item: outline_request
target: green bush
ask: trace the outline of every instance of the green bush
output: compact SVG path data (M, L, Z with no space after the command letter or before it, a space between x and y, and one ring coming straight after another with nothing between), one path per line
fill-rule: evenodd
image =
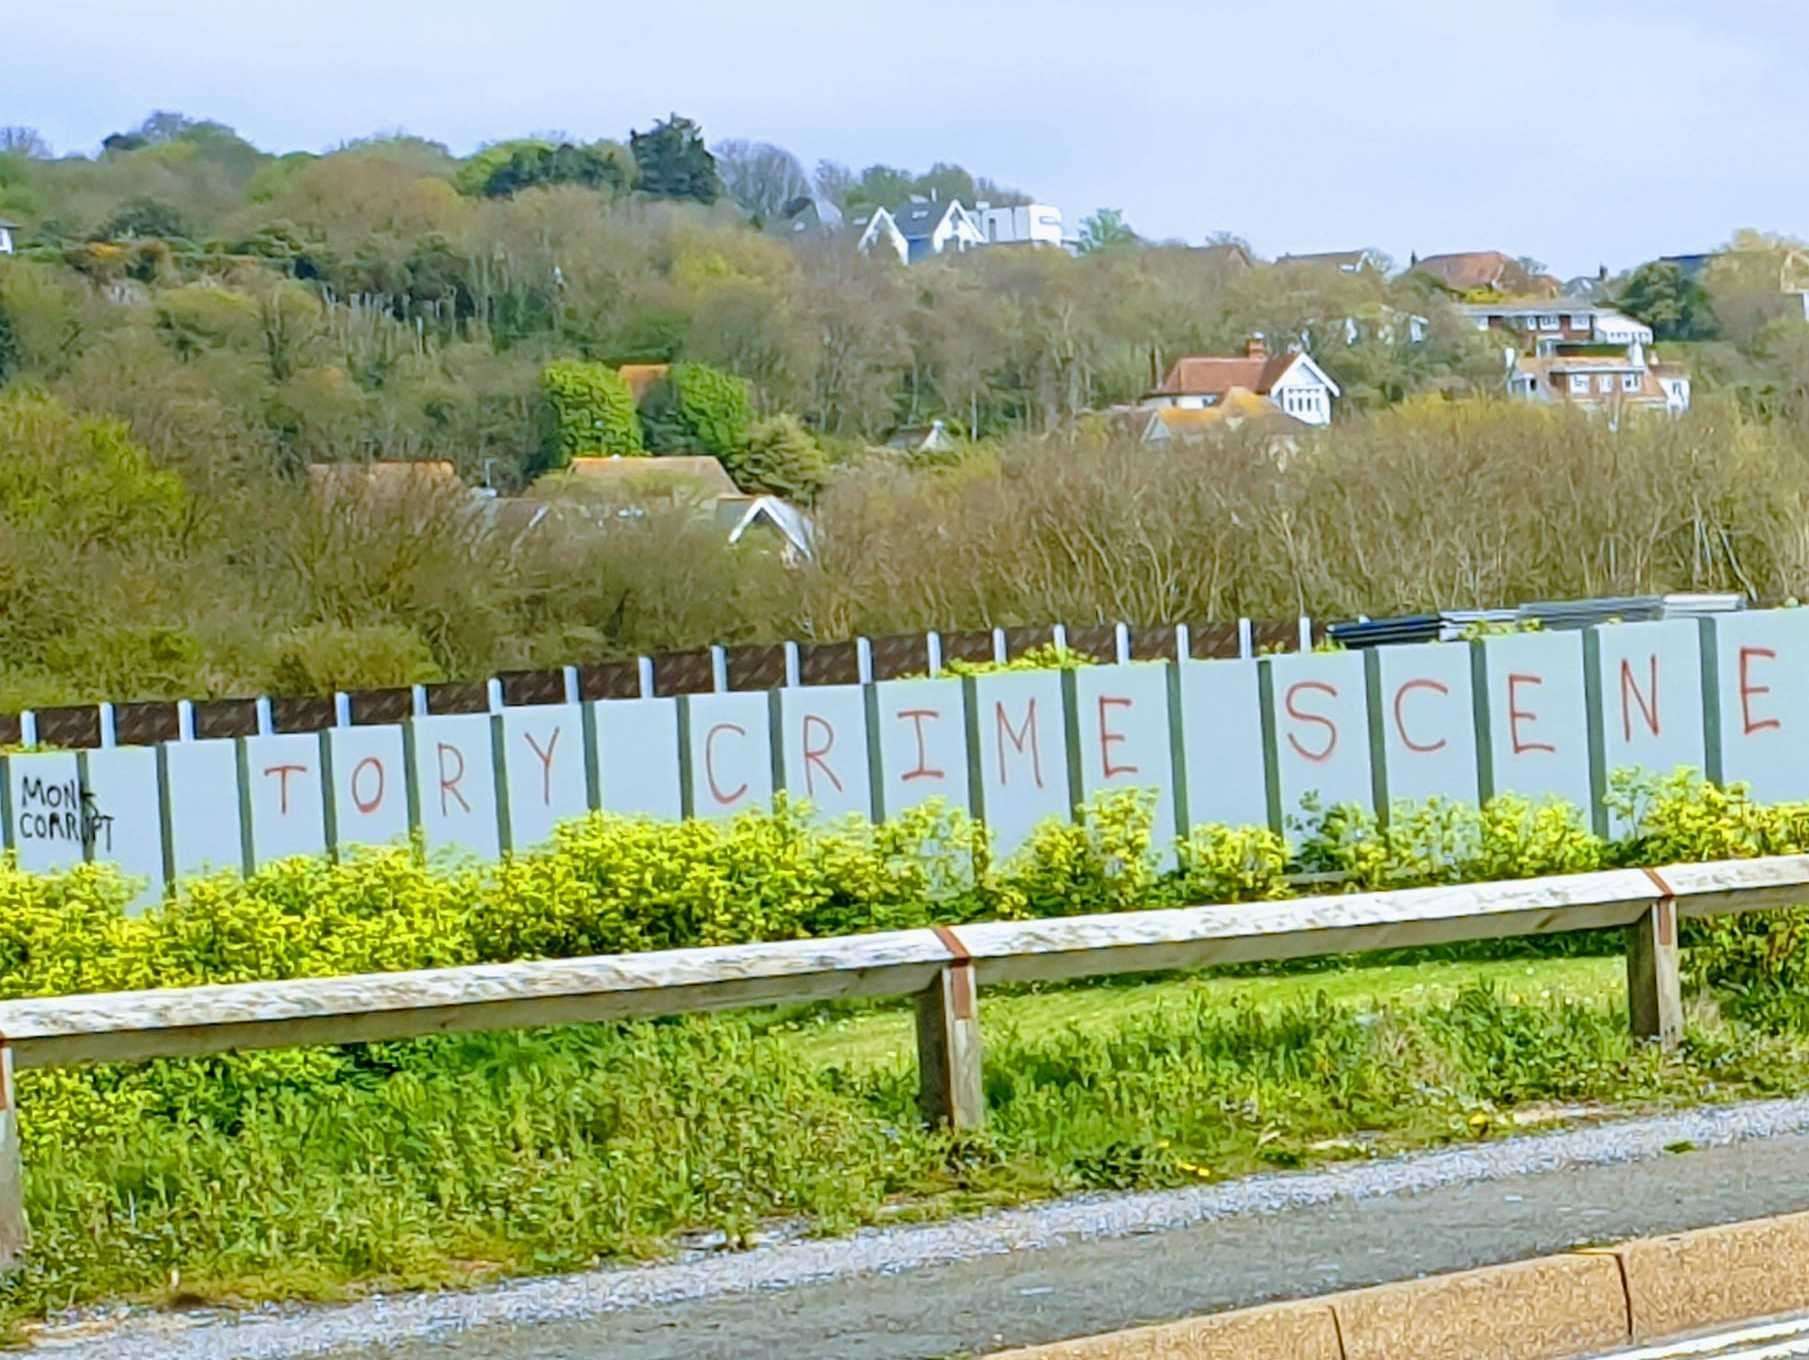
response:
M414 629L398 624L319 624L290 633L277 641L269 686L270 692L291 695L327 694L334 691L379 688L436 682L445 678L427 642Z
M543 455L545 467L566 467L574 457L596 455L633 455L643 452L641 427L632 391L621 376L603 364L577 360L563 360L548 364L541 372L541 390L551 415L549 443Z
M751 398L745 380L697 361L673 364L667 376L648 392L643 407L650 449L660 454L705 454L728 460L739 455L747 443L752 422Z
M830 471L828 458L811 435L795 417L784 414L754 423L748 433L745 447L723 461L742 491L764 492L807 504L812 503L827 483Z

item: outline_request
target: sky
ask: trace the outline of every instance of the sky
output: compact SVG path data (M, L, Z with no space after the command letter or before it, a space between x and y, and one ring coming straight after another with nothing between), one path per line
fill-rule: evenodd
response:
M1284 5L1182 0L924 0L883 6L867 0L511 0L321 0L286 6L195 0L56 0L0 9L0 123L36 126L59 151L84 151L158 107L221 120L266 150L320 149L397 127L467 152L484 142L545 130L614 138L675 111L699 120L709 139L773 140L804 160L913 167L949 160L1062 208L1071 228L1098 206L1118 207L1143 236L1200 241L1219 229L1240 233L1262 254L1375 246L1396 257L1480 248L1534 256L1565 277L1714 246L1742 227L1809 236L1809 182L1791 148L1809 122L1809 87L1799 57L1809 39L1809 5L1765 0L1724 7L1687 0L1528 0L1506 7L1469 0L1290 0Z

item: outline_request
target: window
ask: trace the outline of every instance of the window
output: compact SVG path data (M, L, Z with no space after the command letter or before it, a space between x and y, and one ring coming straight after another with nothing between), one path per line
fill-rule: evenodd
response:
M1544 314L1539 317L1538 321L1539 329L1544 330L1560 330L1559 316L1555 314Z
M1590 389L1589 375L1581 373L1572 373L1570 377L1569 385L1571 393L1577 395L1587 395Z
M1591 318L1589 314L1573 314L1570 319L1572 329L1589 333L1592 329Z
M1602 393L1612 393L1614 386L1612 375L1604 374L1598 378L1597 387L1598 391Z
M1624 392L1634 393L1639 391L1641 386L1639 375L1635 373L1627 373L1622 375L1622 388Z

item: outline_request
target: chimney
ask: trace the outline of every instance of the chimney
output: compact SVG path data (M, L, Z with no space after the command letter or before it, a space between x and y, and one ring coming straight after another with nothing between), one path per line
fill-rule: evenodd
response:
M1254 359L1267 358L1266 344L1263 335L1258 333L1251 336L1246 343L1246 357Z

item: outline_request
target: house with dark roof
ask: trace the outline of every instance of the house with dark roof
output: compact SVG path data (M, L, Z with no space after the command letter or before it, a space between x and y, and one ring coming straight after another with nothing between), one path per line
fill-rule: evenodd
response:
M950 251L962 252L988 243L979 225L957 200L914 199L894 209L878 208L869 215L856 215L849 224L860 232L856 245L864 254L880 247L891 249L903 263L911 263Z
M1160 386L1146 395L1140 404L1146 409L1209 409L1225 402L1238 388L1268 401L1277 409L1307 425L1324 426L1331 422L1334 402L1342 393L1335 381L1305 352L1293 351L1270 355L1261 336L1251 337L1242 356L1189 356L1176 361Z
M4 219L0 219L0 255L9 255L15 253L14 234L19 229L18 224Z

